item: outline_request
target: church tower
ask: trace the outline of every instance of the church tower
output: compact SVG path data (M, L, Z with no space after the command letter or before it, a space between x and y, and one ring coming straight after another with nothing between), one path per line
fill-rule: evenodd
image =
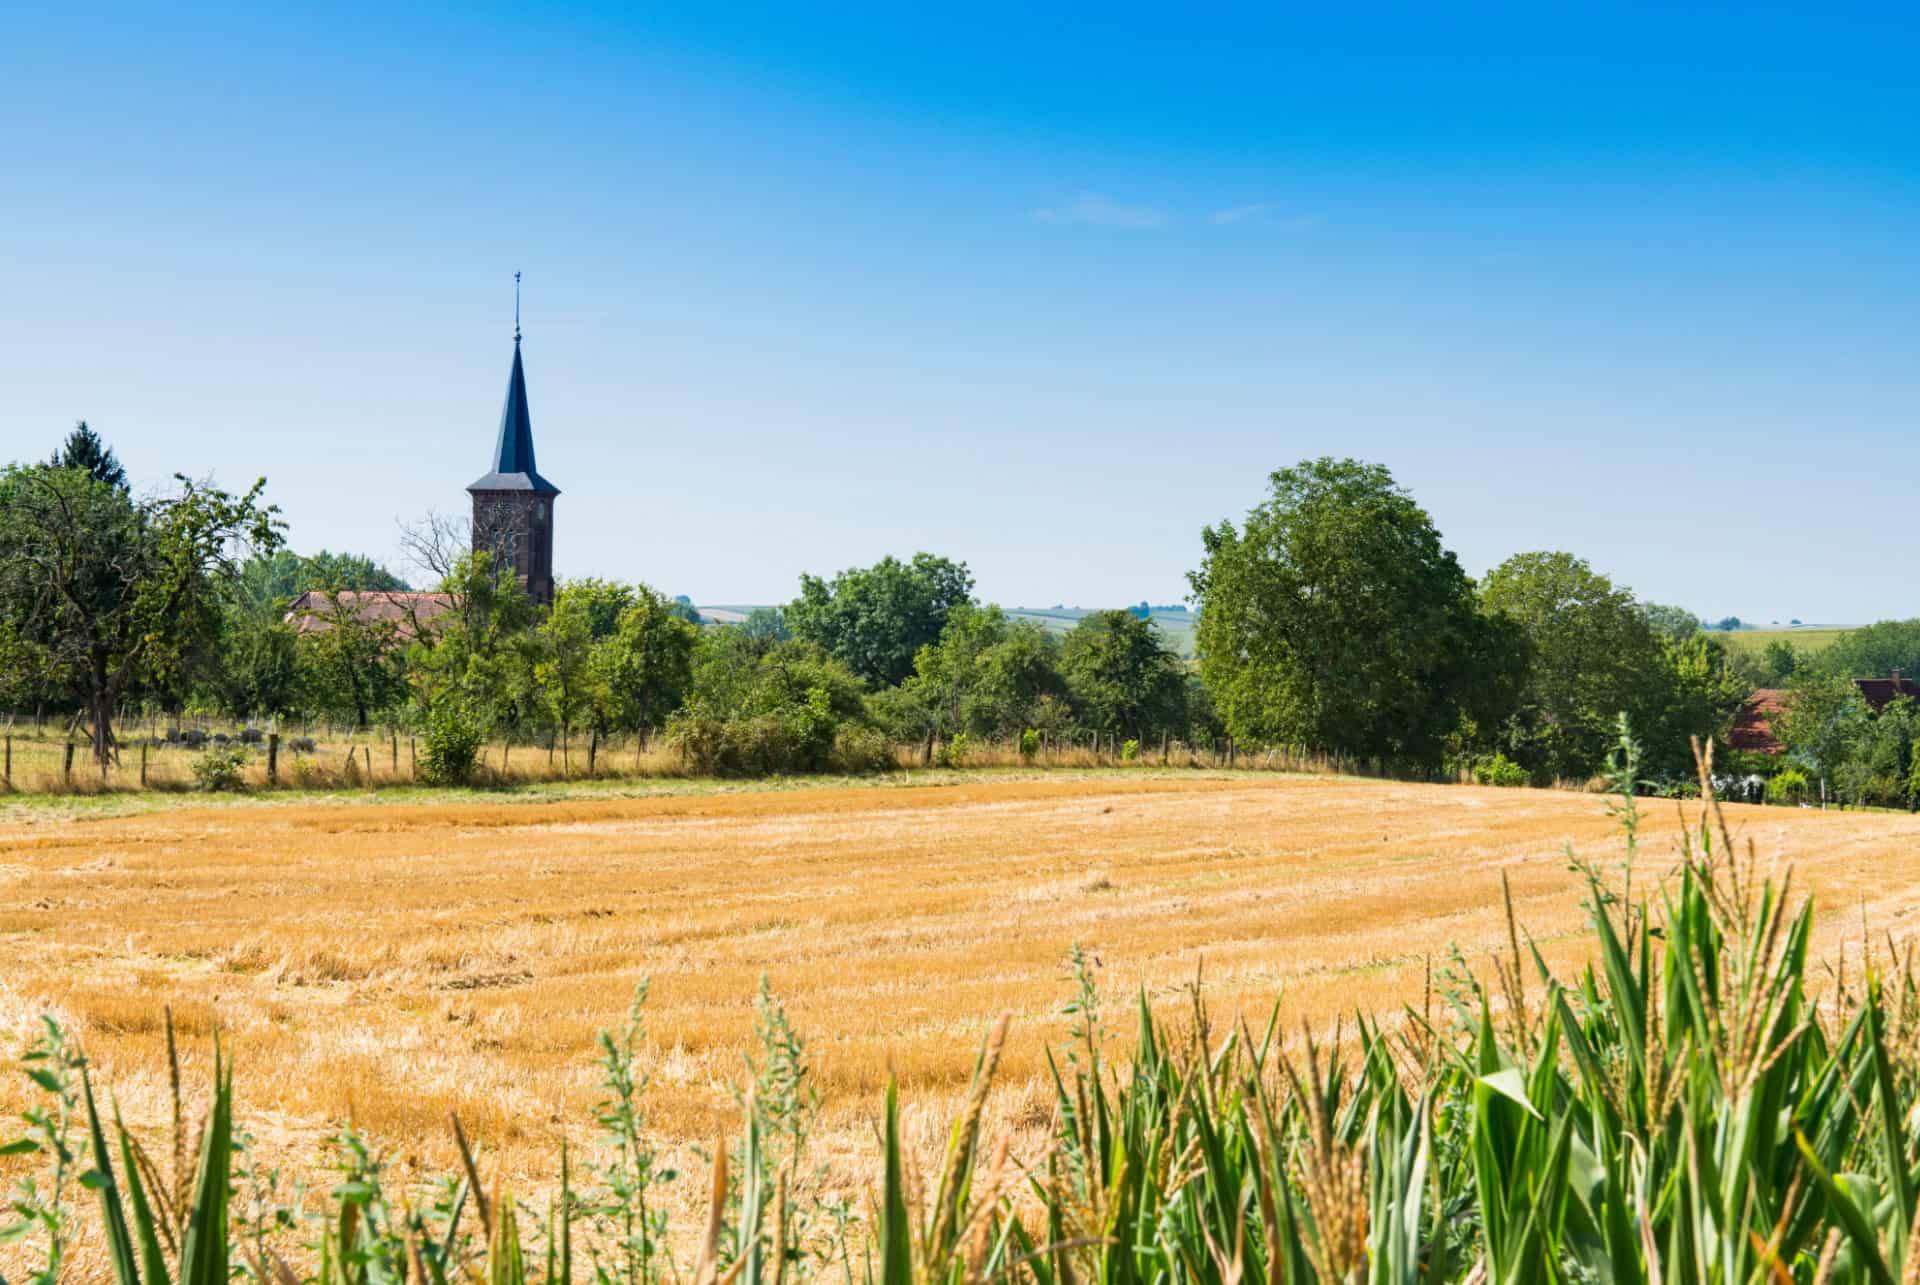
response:
M516 317L512 366L491 471L466 488L472 498L472 548L492 551L497 566L511 567L523 589L536 603L551 605L554 594L552 529L554 501L560 491L537 472L522 355L518 310L518 276L516 272Z

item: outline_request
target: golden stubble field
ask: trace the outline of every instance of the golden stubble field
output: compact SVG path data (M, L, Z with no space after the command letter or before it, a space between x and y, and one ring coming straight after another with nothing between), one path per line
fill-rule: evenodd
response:
M52 1010L75 1031L135 1125L159 1127L168 1113L160 1009L171 1002L186 1034L192 1084L201 1085L216 1024L237 1060L238 1112L268 1161L314 1173L331 1123L349 1115L390 1149L401 1172L456 1164L445 1121L456 1110L499 1168L527 1186L551 1180L558 1136L590 1142L594 1032L620 1021L636 981L651 975L651 1122L673 1156L733 1121L756 984L764 974L806 1038L822 1096L821 1150L850 1191L865 1191L880 1087L891 1065L926 1137L960 1098L985 1026L1004 1008L1015 1017L995 1110L1016 1128L1038 1129L1048 1116L1042 1050L1065 1037L1066 951L1077 941L1099 958L1110 1023L1124 1035L1133 991L1176 1006L1200 963L1215 1013L1261 1021L1278 996L1289 1028L1420 1002L1427 963L1456 941L1477 968L1505 940L1499 877L1510 877L1520 918L1552 963L1570 964L1585 946L1566 846L1617 863L1617 834L1597 796L1324 778L1133 771L970 783L534 803L322 804L181 808L99 821L0 819L0 1026L23 1041L37 1013ZM1819 894L1822 950L1857 952L1863 928L1905 944L1920 900L1920 820L1902 816L1729 808L1732 825ZM1642 878L1671 867L1681 829L1675 804L1647 802ZM23 1090L9 1078L0 1106L18 1107Z

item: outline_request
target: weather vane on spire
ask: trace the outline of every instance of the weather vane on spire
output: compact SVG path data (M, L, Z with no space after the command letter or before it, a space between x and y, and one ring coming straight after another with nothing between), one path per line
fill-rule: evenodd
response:
M520 294L521 272L515 271L515 329L514 338L517 345L521 340L520 311Z

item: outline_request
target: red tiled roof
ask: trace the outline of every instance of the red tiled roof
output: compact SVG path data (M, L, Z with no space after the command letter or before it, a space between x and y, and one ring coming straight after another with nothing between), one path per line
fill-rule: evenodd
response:
M1779 755L1786 747L1773 733L1770 719L1785 711L1784 690L1763 688L1754 691L1734 715L1728 741L1731 749Z
M400 638L413 638L416 622L423 628L455 606L452 596L444 593L401 591L342 591L335 595L323 591L306 591L290 601L285 618L300 635L325 632L332 627L326 617L335 610L335 604L367 622L392 622Z

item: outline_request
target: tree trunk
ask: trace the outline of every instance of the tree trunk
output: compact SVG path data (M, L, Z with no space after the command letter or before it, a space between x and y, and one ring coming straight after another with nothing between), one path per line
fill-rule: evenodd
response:
M93 725L91 737L92 747L102 783L106 782L109 759L111 716L113 696L107 685L104 662L96 662L94 669L94 691L89 702Z

